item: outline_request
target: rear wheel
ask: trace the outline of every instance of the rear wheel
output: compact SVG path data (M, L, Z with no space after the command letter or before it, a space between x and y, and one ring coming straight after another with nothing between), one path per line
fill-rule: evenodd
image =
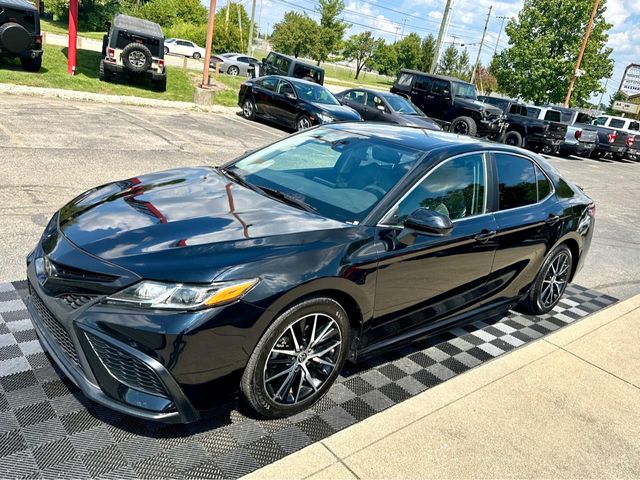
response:
M22 67L26 71L32 72L36 72L40 71L42 64L42 56L38 56L34 58L22 58L20 59Z
M521 134L519 132L515 131L508 131L505 135L503 141L503 143L509 145L517 147L522 147L523 143L523 138Z
M167 80L165 76L164 78L152 81L154 89L155 90L159 92L165 92L167 88Z
M476 136L477 134L477 125L474 119L470 117L466 116L460 116L453 120L450 128L451 132L461 135Z
M230 66L227 71L227 74L233 76L237 76L239 73L239 68L236 66Z
M574 260L570 250L566 245L560 245L551 252L543 264L527 297L518 307L522 312L537 315L548 313L557 305L565 291L571 275Z
M252 354L245 370L241 383L241 389L244 398L254 410L267 417L275 418L293 415L307 409L321 398L328 390L339 373L345 360L349 338L349 322L345 311L336 301L325 297L317 297L302 301L280 315L267 330Z
M193 55L193 59L198 60L201 58L201 54L199 52L195 52Z

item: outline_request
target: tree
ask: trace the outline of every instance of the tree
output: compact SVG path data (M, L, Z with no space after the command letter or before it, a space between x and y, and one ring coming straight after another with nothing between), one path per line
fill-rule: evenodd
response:
M206 23L208 18L208 10L197 0L151 0L138 9L137 14L141 17L159 24L164 28L169 27L179 22L183 22L195 24Z
M469 81L471 77L471 72L472 68L470 64L470 59L469 54L466 47L459 56L456 66L454 76L463 80Z
M340 16L344 9L344 4L343 0L319 0L319 6L317 10L320 15L320 26L317 32L311 57L318 62L318 66L322 62L327 60L330 54L334 53L339 47L345 32L349 24L343 21Z
M79 0L79 7L78 17L80 29L94 31L103 31L105 22L111 20L114 14L118 12L120 6L118 0ZM51 14L55 21L68 22L69 0L50 0L45 3L46 11Z
M382 39L377 40L373 38L371 31L366 31L359 34L352 35L345 43L344 56L347 60L356 62L356 70L355 79L358 79L360 73L363 67L369 63L382 43L384 43Z
M435 37L431 34L422 39L421 50L420 69L426 72L430 70L434 55L435 55L436 43Z
M475 80L475 84L478 90L487 94L491 93L498 90L498 84L496 79L486 67L479 66Z
M421 63L422 50L421 47L422 42L420 36L416 33L413 32L394 44L397 53L398 63L401 68L416 69L420 67Z
M455 76L459 65L459 57L457 49L454 44L450 44L444 51L440 59L437 69L437 73L442 74L440 75Z
M312 50L314 42L318 35L319 26L315 21L308 16L294 11L289 11L285 13L283 20L274 26L271 42L274 49L282 53L295 56L296 57L309 55Z
M369 64L370 67L376 70L383 75L396 75L398 71L399 67L397 52L394 46L387 44L382 40L374 52Z
M509 40L509 47L500 54L492 66L492 72L496 77L502 90L512 96L518 96L538 104L545 102L556 103L563 102L573 73L585 30L593 8L593 0L525 0L524 5L517 18L509 21L506 30ZM605 20L606 0L602 0L585 52L581 68L584 74L577 79L571 100L571 104L582 105L594 94L603 91L601 79L610 77L613 69L612 49L607 47L608 31L612 26Z
M215 29L212 48L214 52L243 52L247 49L250 24L250 19L243 5L236 3L229 3L216 12L215 19ZM229 9L228 21L227 20L227 9Z

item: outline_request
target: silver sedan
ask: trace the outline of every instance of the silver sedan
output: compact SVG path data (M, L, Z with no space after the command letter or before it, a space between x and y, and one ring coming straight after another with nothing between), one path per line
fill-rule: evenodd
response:
M210 66L214 70L218 63L220 72L235 76L239 75L248 76L249 74L248 70L251 65L260 62L256 59L243 54L224 54L212 56Z

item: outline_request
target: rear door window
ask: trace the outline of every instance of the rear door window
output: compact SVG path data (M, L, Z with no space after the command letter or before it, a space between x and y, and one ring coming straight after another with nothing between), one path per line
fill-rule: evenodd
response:
M593 121L594 125L603 126L607 123L608 117L598 117Z
M523 157L506 154L495 154L498 175L499 195L499 210L506 210L534 204L538 201L538 192L535 168L533 162Z
M363 91L357 90L353 90L345 94L344 98L353 102L360 104L364 104L365 103L366 93Z
M609 123L609 126L613 128L624 128L626 122L624 120L620 119L611 119Z
M421 75L420 75L416 77L415 85L414 86L416 89L423 90L427 92L431 90L431 85L432 87L433 82L432 78Z
M431 92L435 94L442 95L446 94L450 92L450 84L448 81L442 80L434 80L433 85Z
M278 79L276 78L266 78L268 79L263 79L260 84L262 87L268 90L272 91L276 91L276 90L278 83Z

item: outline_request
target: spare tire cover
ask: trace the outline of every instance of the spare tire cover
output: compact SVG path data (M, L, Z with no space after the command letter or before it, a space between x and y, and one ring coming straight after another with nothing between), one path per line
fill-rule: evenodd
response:
M0 46L1 46L10 53L17 54L21 53L29 48L32 42L32 38L28 31L23 26L12 22L10 22L0 26Z

